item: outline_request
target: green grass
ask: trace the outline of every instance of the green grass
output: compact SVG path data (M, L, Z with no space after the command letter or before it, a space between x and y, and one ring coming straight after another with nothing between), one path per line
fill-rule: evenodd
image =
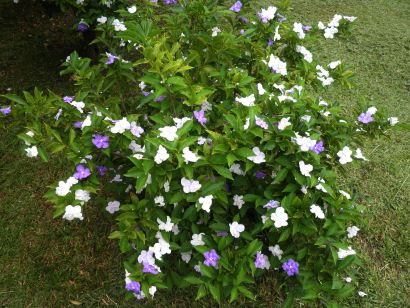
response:
M52 166L24 157L21 144L13 137L19 128L9 126L0 130L0 235L0 307L52 307L69 306L74 299L88 307L103 306L137 306L141 304L123 301L123 272L120 255L115 242L107 239L113 224L95 208L87 207L84 221L68 223L59 219L52 220L52 205L45 204L42 198L47 186L66 174L63 161L52 162ZM366 225L360 226L362 230L354 246L363 254L364 264L360 274L360 289L370 295L364 298L355 297L342 305L357 307L405 307L410 305L408 298L410 291L409 256L410 154L409 132L394 132L390 140L380 139L363 145L363 153L371 160L358 169L351 168L345 185L355 185L368 209L365 215ZM405 0L343 0L339 1L321 0L293 0L293 14L306 22L320 19L326 21L336 13L359 16L352 36L345 40L330 40L311 48L324 64L339 58L356 72L357 87L351 90L333 89L323 95L326 100L340 101L347 110L362 97L399 118L401 122L410 123L410 106L408 100L410 92L410 2ZM59 65L71 50L77 49L82 41L65 29L70 26L71 18L60 14L51 19L43 10L28 5L24 11L4 0L0 5L0 92L4 93L10 86L14 91L31 90L35 85L64 94L72 87L68 81L58 76ZM275 285L274 278L267 278L260 283L257 303L239 302L239 306L271 307L279 306L283 297ZM163 294L148 306L169 307L211 306L211 302L193 304L194 294L188 290Z

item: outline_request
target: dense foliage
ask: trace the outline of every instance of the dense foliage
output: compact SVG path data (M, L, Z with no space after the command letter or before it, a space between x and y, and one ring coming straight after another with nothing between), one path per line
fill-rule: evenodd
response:
M348 33L355 18L336 14L329 22L310 26L287 20L284 16L285 5L254 9L250 0L228 4L223 1L197 0L193 1L145 1L117 11L115 16L98 16L95 43L106 50L97 63L73 53L67 59L62 73L71 75L76 84L76 93L62 98L52 93L24 93L24 97L5 95L14 104L0 109L6 117L10 113L28 129L18 136L25 142L27 156L50 160L50 154L63 152L72 166L73 173L52 187L45 197L55 205L55 214L68 220L83 219L83 208L97 205L115 217L117 228L110 237L118 240L122 252L126 254L126 289L138 298L153 296L157 288L198 286L198 299L209 293L219 302L223 299L236 300L239 294L254 299L252 283L259 277L273 271L288 295L290 303L295 298L324 300L330 305L333 299L350 295L355 290L354 271L349 266L358 262L352 242L363 208L348 189L339 185L336 171L349 163L365 159L360 149L363 139L381 134L397 122L397 118L388 118L374 107L359 104L352 117L344 115L341 105L316 95L316 89L337 84L350 87L351 72L338 60L321 66L308 49L320 37L327 39Z

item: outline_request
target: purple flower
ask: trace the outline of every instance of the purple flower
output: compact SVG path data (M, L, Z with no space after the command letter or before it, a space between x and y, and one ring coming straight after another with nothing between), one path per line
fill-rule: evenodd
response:
M267 264L267 259L264 254L262 254L259 250L256 255L254 263L256 268L260 268L261 269L266 268Z
M317 142L316 143L313 147L312 147L309 149L317 154L319 154L325 150L325 149L323 145L323 141L321 140Z
M272 46L274 42L273 42L272 38L269 38L267 44L268 47Z
M280 22L284 22L286 19L286 17L280 14L277 14L277 15L279 18L278 22L279 21Z
M220 257L216 252L214 249L211 250L203 254L205 259L204 264L205 265L209 267L210 266L216 267L217 265L217 263L220 258Z
M109 147L109 136L101 135L95 135L93 139L92 138L92 143L98 148L104 148L104 149Z
M244 28L243 30L242 28L240 31L240 34L244 34L245 32Z
M88 30L89 29L89 25L83 21L80 21L77 27L77 30L80 32L84 32Z
M98 172L99 176L103 177L106 173L108 170L109 169L105 166L101 165L98 166L97 167L96 165L95 170Z
M67 103L71 103L74 99L74 97L70 96L64 96L63 99L63 101Z
M142 91L143 95L145 96L149 96L151 93L152 92L146 91Z
M133 292L135 294L140 294L141 290L141 286L139 282L133 281L130 282L125 285L126 290Z
M262 119L258 117L255 117L255 124L263 129L266 129L264 130L268 129L268 124Z
M242 16L240 16L237 18L245 23L249 23L249 20L246 18Z
M310 26L303 26L303 30L305 31L309 31L313 28Z
M75 127L73 128L77 128L81 129L82 127L82 123L84 122L80 121L75 121L77 122L74 122L73 126Z
M207 119L205 117L204 110L199 110L201 111L194 111L194 115L197 121L203 126L204 126L204 125L207 121Z
M155 275L158 274L158 270L152 265L146 262L144 262L143 265L143 273L150 273Z
M272 209L272 208L276 208L280 206L280 202L275 200L270 200L268 203L263 206L263 208Z
M7 107L0 108L0 112L4 115L6 115L10 113L11 113L11 106L7 106Z
M230 10L237 13L241 10L242 6L242 5L241 1L238 1L234 3L230 8Z
M255 177L258 179L264 179L266 177L266 173L260 170L259 170L255 173Z
M224 237L228 236L228 232L224 231L218 231L217 230L216 235L220 237Z
M299 263L293 260L294 259L289 259L287 262L283 263L282 267L284 271L286 271L288 276L293 276L299 273L298 266L299 268Z
M157 102L162 102L165 98L166 97L162 95L158 97L154 100Z
M90 169L85 167L81 164L80 164L76 166L76 171L74 175L74 178L78 180L81 180L86 178L91 175Z
M110 65L114 63L116 59L119 59L119 57L113 55L113 54L106 52L106 54L107 58L108 58L106 63L104 64Z
M362 113L357 117L358 121L364 124L367 124L373 121L374 119L370 113L366 112L367 113Z
M177 2L177 0L164 0L164 3L167 5L176 4Z

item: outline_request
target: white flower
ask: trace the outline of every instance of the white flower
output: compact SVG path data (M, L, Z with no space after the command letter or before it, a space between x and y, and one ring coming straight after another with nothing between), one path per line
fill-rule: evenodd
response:
M299 45L296 45L296 51L300 53L304 56L304 60L305 60L309 63L310 63L314 60L313 59L312 53L303 46Z
M38 155L38 150L36 146L33 146L25 149L27 157L34 158L32 157L37 157Z
M240 164L232 164L229 170L233 173L239 175L245 175L245 173L241 168Z
M154 160L156 164L160 164L165 161L170 157L166 149L161 145L160 145L156 154L154 158Z
M265 223L268 219L269 218L265 215L262 215L261 218L263 224L265 224Z
M33 131L30 131L26 132L26 136L27 135L30 137L34 137L34 132Z
M86 119L83 121L81 125L81 129L85 129L83 128L87 127L91 126L92 122L91 120L91 116L89 115L87 115Z
M350 277L345 277L344 279L347 283L351 283L352 282L352 278Z
M154 203L159 206L161 207L165 206L165 201L163 196L161 195L157 196L154 199Z
M70 188L74 185L78 183L78 180L73 177L70 177L66 182L62 181L59 181L58 185L56 188L56 194L59 196L65 196L70 192Z
M201 106L201 110L206 111L211 111L212 109L212 104L207 101L204 101Z
M319 72L317 72L317 79L321 82L323 86L327 86L333 83L334 81L334 80L331 76L330 78L329 72L322 67L323 66L317 65L316 68Z
M388 120L391 126L392 126L396 125L399 121L397 117L389 117Z
M365 160L365 161L367 160L363 155L360 148L357 148L354 155L355 158Z
M305 162L303 161L299 161L299 166L301 174L307 177L311 177L310 172L313 171L313 166L310 164L305 164Z
M145 146L143 147L135 142L135 140L132 140L131 143L130 143L128 148L134 153L145 153Z
M362 291L358 291L358 295L361 297L367 296L368 294Z
M318 179L319 183L314 187L317 189L324 192L325 193L327 193L327 191L323 185L321 184L325 184L325 180L323 178L319 177Z
M120 207L120 202L118 201L112 201L107 203L109 204L106 206L106 210L111 214L113 214L118 211L119 211Z
M339 158L339 162L342 164L346 164L350 162L352 162L352 156L351 158L352 152L349 147L345 146L342 150L337 153L337 155Z
M157 287L155 286L151 286L149 289L149 293L153 298L157 290Z
M206 143L208 139L205 138L201 136L198 138L197 144L198 142L198 145L202 145Z
M169 192L170 188L170 182L168 181L166 181L163 186L165 192Z
M81 201L83 202L87 202L91 199L90 194L88 191L80 189L79 189L75 191L75 200Z
M266 23L267 22L273 19L274 19L277 8L273 6L270 6L266 9L261 9L261 12L258 13L258 15L262 21Z
M199 181L186 179L184 176L181 180L181 184L183 187L184 194L185 193L193 193L197 191L201 188L201 183L200 185Z
M64 216L63 214L63 219L70 220L78 219L83 220L82 210L81 206L77 205L77 206L68 205L67 207L66 205Z
M84 107L85 109L85 105L84 102L80 101L80 102L73 101L70 103L68 103L77 109L80 113L81 113L85 112L83 110Z
M278 244L274 245L276 246L269 246L268 249L270 252L280 260L282 257L283 252Z
M158 218L157 219L158 226L159 230L163 230L167 232L171 232L174 225L171 221L171 218L168 216L167 215L166 222L164 222Z
M144 133L144 129L141 127L137 125L135 121L134 121L130 123L130 130L133 135L138 138Z
M236 96L235 101L247 107L254 106L255 98L254 94L252 94L246 97L241 98L237 97Z
M320 30L324 30L326 27L322 21L319 21L318 23L318 27Z
M212 30L212 37L216 37L221 31L218 27L213 27Z
M116 121L113 127L111 127L110 131L115 134L120 133L122 133L121 134L125 132L125 130L129 130L131 128L131 124L128 122L127 118L124 117L120 120Z
M302 190L300 191L304 194L307 194L308 190L307 192L307 186L303 185L300 190Z
M311 120L311 116L309 115L305 115L301 117L302 120L306 122L309 122Z
M369 107L366 113L371 114L369 115L373 115L377 112L377 108L373 106L371 107Z
M156 259L161 260L162 256L166 254L170 254L171 252L170 248L170 244L163 239L161 238L160 237L158 241L153 247L149 247L149 250L153 252L155 256Z
M346 250L339 248L338 253L337 251L338 257L339 259L343 259L347 257L347 256L354 255L356 254L355 250L354 250L349 246L347 250Z
M190 120L191 120L191 118L185 117L181 119L179 118L173 118L173 120L177 129L182 128L184 124Z
M169 141L173 141L178 137L176 133L177 131L177 127L175 126L164 126L166 127L159 128L160 133L160 137L167 139Z
M147 263L151 265L154 265L155 263L155 258L153 256L153 252L151 251L142 250L140 253L140 254L137 259L140 264Z
M353 227L349 227L347 228L348 238L352 238L355 237L360 229L356 226L351 226Z
M190 147L185 147L183 150L183 157L185 161L186 165L187 164L190 162L196 162L201 158L198 156L193 152L188 148Z
M122 178L120 174L116 174L112 180L110 181L111 183L116 182L122 182Z
M202 210L207 211L205 212L210 213L210 208L212 204L213 196L211 195L209 195L205 197L200 197L198 201L201 205Z
M299 39L303 39L305 38L305 34L303 30L303 25L301 23L295 22L293 26L293 31L297 33Z
M238 207L238 209L241 209L242 207L245 203L244 199L243 201L243 196L241 195L234 195L233 198L233 205Z
M97 18L97 22L100 24L105 24L107 20L107 17L103 16L99 16L101 17Z
M137 10L137 9L135 5L131 7L130 7L127 9L130 14L134 14Z
M198 234L193 234L192 236L192 240L190 241L191 245L196 246L200 246L205 245L205 243L202 238L202 237L204 234L205 233L202 233Z
M343 16L343 19L348 20L346 21L352 22L356 20L358 18L354 16Z
M314 204L313 203L310 207L310 212L314 214L316 218L323 219L325 218L325 214L324 213L320 207Z
M118 19L114 19L112 23L112 24L114 27L115 31L126 31L127 29L123 22L119 21Z
M351 195L348 193L342 190L339 190L340 193L345 197L346 197L346 199L350 200L351 199Z
M180 231L178 225L176 224L174 224L172 228L172 233L173 231L174 235L178 235Z
M296 137L295 139L294 137L295 142L300 146L300 150L304 152L311 150L309 149L316 145L316 140L314 140L309 137L303 137L297 134Z
M246 130L249 128L250 124L250 119L251 118L247 117L245 123L243 127L245 131Z
M324 29L324 37L328 39L333 39L335 34L338 33L338 29L335 27L328 27Z
M283 207L277 207L274 213L272 213L270 218L274 221L274 226L277 228L283 227L288 225L287 219L288 221L288 216Z
M265 162L265 155L264 153L260 151L259 147L254 147L252 150L255 155L256 156L252 156L248 157L247 158L252 161L256 164L260 164L264 162Z
M266 91L263 87L261 83L258 83L257 85L258 93L259 95L263 95L267 92Z
M272 54L270 56L269 62L267 63L268 67L272 69L274 72L282 75L285 76L287 75L287 67L286 62L281 61L279 58Z
M192 256L192 251L187 251L189 252L181 252L181 258L184 262L189 263L190 260Z
M339 60L335 61L334 61L328 64L328 66L330 69L334 69L341 64L341 61Z
M238 224L238 222L234 221L234 222L229 224L230 230L231 235L235 238L239 238L240 237L240 233L244 231L245 230L245 226L242 224Z
M278 25L275 29L275 31L273 41L277 41L281 39L281 37L279 33L279 27Z
M279 130L283 130L287 128L285 127L291 126L291 124L289 120L290 120L290 117L286 117L288 118L282 118L278 123L278 128Z
M335 14L332 19L330 23L327 25L330 27L339 27L339 23L342 18L343 18L342 15L339 14Z

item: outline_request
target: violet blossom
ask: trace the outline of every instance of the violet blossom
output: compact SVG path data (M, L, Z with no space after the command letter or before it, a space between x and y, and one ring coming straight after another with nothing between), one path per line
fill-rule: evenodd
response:
M293 260L294 259L289 259L287 262L283 263L282 267L285 272L286 270L287 275L289 276L293 276L299 273L299 263Z
M109 136L101 135L95 135L93 139L92 138L92 143L98 148L102 148L104 149L109 147Z
M200 110L198 111L194 111L194 115L197 121L203 126L204 126L204 125L207 121L207 120L204 113L205 113L204 110Z
M74 178L78 180L81 180L86 178L90 176L91 174L90 169L85 167L81 164L80 164L76 166L76 171L74 175Z
M204 253L203 255L205 259L204 264L205 265L209 267L212 266L212 267L216 267L219 259L220 259L220 256L216 253L215 249L213 249L209 251Z

